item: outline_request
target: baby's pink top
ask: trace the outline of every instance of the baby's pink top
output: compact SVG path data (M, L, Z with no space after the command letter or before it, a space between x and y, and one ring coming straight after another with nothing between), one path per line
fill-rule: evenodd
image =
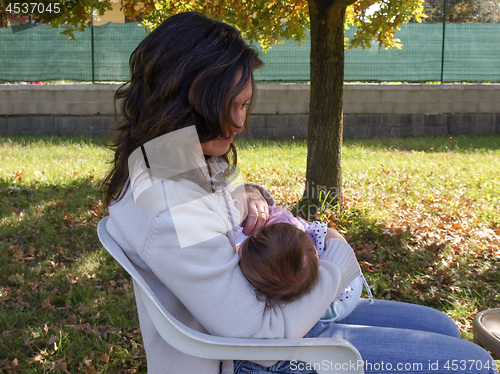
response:
M294 217L292 213L286 210L279 206L269 206L269 218L266 224L266 226L280 222L284 222L289 223L297 227L303 231L306 232L306 227L298 218ZM308 233L307 234L315 245L315 239Z

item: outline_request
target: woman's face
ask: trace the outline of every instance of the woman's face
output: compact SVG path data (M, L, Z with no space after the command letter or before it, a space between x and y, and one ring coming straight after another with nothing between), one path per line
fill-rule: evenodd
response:
M215 139L200 144L204 155L211 156L222 156L228 151L235 135L243 130L248 106L253 94L252 86L249 82L244 89L240 92L231 105L231 116L234 124L233 129L233 133L226 137L219 136ZM237 78L239 81L239 75Z

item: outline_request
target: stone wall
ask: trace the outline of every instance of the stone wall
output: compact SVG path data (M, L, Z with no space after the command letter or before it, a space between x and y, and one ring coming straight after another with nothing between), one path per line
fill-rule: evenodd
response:
M344 89L344 137L403 137L412 136L489 134L500 133L500 84L482 85L463 84L459 85L399 84L345 84ZM307 131L309 96L309 88L308 84L280 85L259 85L258 100L251 121L251 136L258 138L263 137L286 138L307 136Z
M445 84L441 85L419 84L345 84L344 89L344 136L349 137L388 137L500 133L500 84ZM77 135L106 136L114 122L113 95L119 85L96 84L92 85L0 85L0 135ZM261 138L276 138L307 137L309 98L309 84L259 84L256 105L250 120L250 137Z

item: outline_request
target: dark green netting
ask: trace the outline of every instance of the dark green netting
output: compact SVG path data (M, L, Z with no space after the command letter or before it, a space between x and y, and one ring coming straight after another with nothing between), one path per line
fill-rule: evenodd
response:
M377 44L369 49L356 48L345 50L345 81L441 81L441 68L443 67L443 81L500 82L500 24L446 24L444 50L443 55L443 24L418 24L404 25L396 35L403 45L402 49L379 50ZM309 80L309 61L310 43L308 39L300 45L291 41L276 45L266 54L261 55L266 63L265 69L256 72L257 79L268 80L305 81ZM347 38L352 36L355 30L350 29L345 32ZM442 67L442 57L445 61Z
M68 40L67 36L60 34L61 30L53 28L49 25L42 25L18 32L14 32L10 29L0 28L0 81L37 81L60 80L92 81L92 72L96 81L126 81L129 77L128 59L135 48L146 35L143 28L136 23L114 24L109 23L102 26L94 27L94 56L92 60L92 34L90 30L75 33L75 40Z
M500 82L500 24L446 24L444 50L443 55L443 24L405 24L396 35L403 44L403 49L381 50L376 46L370 49L347 49L345 55L345 81L440 81L442 76L443 81ZM75 40L69 40L57 30L47 25L39 26L16 32L9 28L0 29L0 81L37 81L60 80L91 81L128 81L128 59L132 51L145 36L144 30L136 23L121 24L110 24L94 27L94 58L92 59L92 34L89 30L75 34ZM292 40L275 46L267 53L260 54L266 65L255 73L257 80L308 81L310 43L307 39L300 46ZM350 37L355 30L346 30L346 36Z
M395 34L401 41L402 49L395 48L387 50L383 48L379 50L377 44L369 49L354 49L346 50L345 57L345 79L351 81L370 81L374 80L381 81L440 81L441 73L442 39L442 24L408 24ZM347 38L355 31L346 30ZM465 75L461 80L469 80Z

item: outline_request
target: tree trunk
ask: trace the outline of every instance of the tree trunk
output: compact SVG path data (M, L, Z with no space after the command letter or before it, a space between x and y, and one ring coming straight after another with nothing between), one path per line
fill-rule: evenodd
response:
M325 193L329 193L328 200L335 197L335 202L342 204L342 168L343 112L344 50L344 26L346 6L336 6L331 4L335 1L315 0L309 0L311 47L310 61L311 73L310 107L309 112L308 135L308 149L306 179L304 199L315 201L323 200ZM317 192L322 190L326 191L322 196Z

